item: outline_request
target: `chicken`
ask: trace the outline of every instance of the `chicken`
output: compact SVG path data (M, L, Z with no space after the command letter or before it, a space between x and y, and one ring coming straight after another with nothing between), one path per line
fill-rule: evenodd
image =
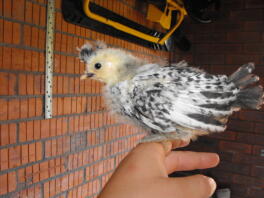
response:
M115 113L137 125L144 127L149 134L141 141L146 142L155 142L175 140L182 140L187 141L195 138L200 135L225 131L228 118L234 111L238 111L242 108L251 109L260 109L263 102L263 88L255 84L260 80L257 76L252 74L254 67L254 63L248 63L242 66L234 73L230 76L209 74L199 69L189 66L185 61L165 66L154 63L149 63L123 50L114 48L108 48L102 43L96 43L94 46L90 44L86 44L81 47L79 57L86 65L86 70L80 79L91 78L101 81L105 83L104 96L110 109Z

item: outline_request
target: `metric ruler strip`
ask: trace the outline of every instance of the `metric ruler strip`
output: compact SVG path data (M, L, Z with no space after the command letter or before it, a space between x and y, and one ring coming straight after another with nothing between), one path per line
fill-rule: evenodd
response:
M46 62L45 71L45 118L47 119L52 118L52 83L53 71L53 67L54 59L53 61L54 43L54 34L55 14L55 0L48 0L47 9L47 19L46 38L46 59L45 64Z

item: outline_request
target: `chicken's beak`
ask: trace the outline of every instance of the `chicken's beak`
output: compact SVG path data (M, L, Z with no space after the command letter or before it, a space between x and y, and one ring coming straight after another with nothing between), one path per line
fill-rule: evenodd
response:
M86 73L82 75L81 75L80 79L82 80L93 77L94 75L94 73Z

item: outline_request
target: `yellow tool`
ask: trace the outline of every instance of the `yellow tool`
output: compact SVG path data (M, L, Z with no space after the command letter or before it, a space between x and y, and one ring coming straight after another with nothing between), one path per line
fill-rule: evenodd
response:
M112 20L100 15L92 12L89 7L90 1L91 0L84 0L83 7L84 13L90 18L99 22L110 26L118 30L129 34L144 40L154 43L162 45L164 45L167 39L170 37L183 21L185 15L187 15L187 12L184 7L183 4L181 4L172 0L167 0L165 11L163 12L151 4L149 4L148 13L147 19L151 20L151 21L160 23L163 28L168 30L168 32L164 34L161 38L148 34L145 33L131 27L126 26L126 24L123 24L119 22ZM171 29L172 11L173 11L178 11L177 20L177 22Z

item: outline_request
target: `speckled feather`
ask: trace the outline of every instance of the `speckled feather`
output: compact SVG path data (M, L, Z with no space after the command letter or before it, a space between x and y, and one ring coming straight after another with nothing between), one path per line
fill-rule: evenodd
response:
M263 90L261 86L248 87L256 82L260 79L252 74L255 65L251 63L243 65L240 69L230 76L222 75L212 75L193 67L189 67L185 61L161 67L159 64L143 64L144 62L134 57L129 54L119 50L109 48L107 49L97 50L93 55L82 53L79 54L92 58L86 59L82 57L87 63L87 71L95 72L99 79L106 82L105 93L105 97L108 102L108 106L116 113L147 129L150 135L143 141L161 141L171 139L193 139L198 135L203 135L212 132L220 132L225 130L228 118L233 112L243 108L259 109L263 102ZM92 66L99 61L106 66L105 71L95 71ZM112 76L108 73L115 71ZM82 48L84 52L89 50Z
M154 63L149 65L145 65L148 69L142 72L142 70L129 81L123 81L107 88L107 96L111 101L111 105L117 113L127 116L131 119L147 128L150 128L152 133L167 133L177 131L178 126L206 131L224 131L226 125L215 119L217 117L230 115L232 112L230 104L236 100L236 94L238 90L232 82L228 82L227 76L214 76L197 69L189 67L178 67L177 65L164 67L160 67Z

